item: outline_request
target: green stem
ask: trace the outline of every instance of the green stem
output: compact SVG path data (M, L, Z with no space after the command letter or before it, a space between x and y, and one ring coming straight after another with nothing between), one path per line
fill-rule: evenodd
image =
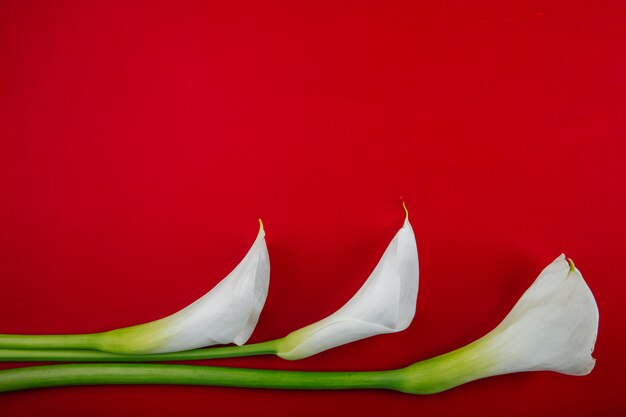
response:
M355 372L311 372L266 370L187 365L141 364L68 364L27 367L4 370L0 371L0 392L7 392L46 387L111 384L175 384L244 387L310 390L311 389L396 389L402 374L397 371Z
M260 343L238 346L212 347L179 352L152 354L119 354L90 350L54 349L50 350L44 349L0 349L0 362L28 362L35 361L58 362L147 362L193 360L225 358L261 355L275 354L278 343L280 339Z
M492 375L495 354L489 347L489 335L475 342L449 353L419 362L404 368L388 371L360 372L313 372L266 370L204 366L161 364L79 364L39 366L0 370L0 392L5 392L45 387L106 384L170 384L299 389L387 389L416 394L430 394L440 392L465 383ZM191 352L180 352L178 357ZM173 358L172 354L167 354L167 358ZM227 348L203 349L214 350Z
M94 333L92 334L51 335L26 335L0 334L0 348L15 349L92 349L97 348L97 343L100 337L101 333Z

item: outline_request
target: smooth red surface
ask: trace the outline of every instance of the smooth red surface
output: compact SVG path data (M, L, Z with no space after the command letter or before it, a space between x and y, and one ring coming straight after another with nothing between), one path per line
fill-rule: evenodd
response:
M359 370L400 367L468 343L496 326L543 267L562 252L573 258L597 298L601 318L594 373L580 378L550 373L517 374L484 380L435 396L419 397L390 392L297 392L195 387L76 387L0 395L1 416L139 416L442 415L459 416L616 415L624 413L625 217L626 9L623 1L607 2L361 2L50 2L0 1L0 331L6 333L94 332L148 321L172 313L208 291L241 259L257 233L257 216L264 218L272 268L269 298L251 342L276 338L334 312L360 287L403 220L401 197L408 204L420 251L421 283L416 317L411 327L400 334L375 337L294 363L271 357L216 361L210 363L286 369Z

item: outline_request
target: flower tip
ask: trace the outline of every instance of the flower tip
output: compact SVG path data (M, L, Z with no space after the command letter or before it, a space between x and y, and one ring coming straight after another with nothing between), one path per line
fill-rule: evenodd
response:
M574 272L576 269L575 265L572 259L570 258L566 258L568 263L569 263L569 270L570 272Z
M259 223L259 234L264 234L264 227L263 222L261 218L258 219Z
M408 220L409 212L408 214L408 209L407 209L405 201L403 199L402 204L403 208L405 212L405 222L409 221Z

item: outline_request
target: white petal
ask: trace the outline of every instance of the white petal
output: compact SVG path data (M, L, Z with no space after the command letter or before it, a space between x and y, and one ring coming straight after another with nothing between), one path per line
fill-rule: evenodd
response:
M153 353L174 352L218 344L234 343L240 346L247 341L255 327L267 296L270 271L269 257L264 237L265 233L261 225L258 236L249 251L233 271L205 295L180 311L162 319L141 325L116 330L103 334L102 350L120 353Z
M597 335L599 316L597 305L592 293L578 270L561 256L545 268L530 288L526 291L512 310L499 326L486 336L488 354L494 359L495 363L489 373L493 375L526 371L549 370L572 375L586 375L594 368L595 360L591 355L593 351Z
M277 355L287 359L301 359L334 347L379 334L397 332L409 326L415 314L419 274L417 249L414 234L407 217L403 226L392 240L376 267L362 287L345 305L332 315L318 322L293 332L280 341Z
M561 255L543 271L502 322L492 331L476 341L454 351L416 363L399 371L406 374L405 385L401 387L401 391L423 394L437 393L471 381L496 375L519 372L548 370L573 375L586 375L594 368L595 360L592 356L597 334L599 314L595 299L579 271Z

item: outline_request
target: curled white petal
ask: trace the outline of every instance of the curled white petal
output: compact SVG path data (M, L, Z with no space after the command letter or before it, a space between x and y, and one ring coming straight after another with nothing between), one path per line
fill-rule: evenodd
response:
M475 380L492 376L518 372L547 370L572 375L586 375L594 368L595 360L592 356L598 329L599 313L594 297L579 271L561 255L556 260L546 267L505 318L494 330L476 341L449 353L416 363L402 370L406 377L405 385L401 387L402 391L424 394L436 393Z
M333 314L320 321L293 332L279 342L277 354L286 359L301 359L334 347L379 334L398 332L408 327L414 317L418 290L419 273L417 248L413 231L407 217L403 226L397 233L387 248L379 262L367 280L355 295L341 308Z
M265 233L261 224L257 238L243 259L234 270L205 295L180 311L164 318L148 323L116 330L101 334L100 350L121 353L158 353L182 351L212 345L234 343L240 346L247 341L254 329L265 302L268 291L270 270L269 257L264 237Z
M527 371L549 370L571 375L586 375L594 368L595 360L592 355L597 335L599 318L598 308L594 297L578 269L561 255L543 270L537 279L523 295L501 324L485 337L486 343L485 347L495 362L489 371L490 375Z

